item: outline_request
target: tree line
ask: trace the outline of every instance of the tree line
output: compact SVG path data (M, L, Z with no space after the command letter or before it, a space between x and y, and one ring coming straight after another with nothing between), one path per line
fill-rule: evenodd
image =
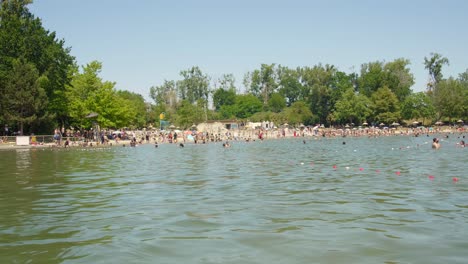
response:
M40 18L35 17L27 7L31 0L1 0L0 11L0 124L20 133L50 133L56 127L89 129L95 121L103 128L141 128L153 125L159 127L160 113L165 113L164 120L183 128L208 120L233 119L245 121L272 121L278 124L304 125L321 124L330 125L361 124L365 122L372 124L399 122L414 120L429 123L439 120L450 122L460 119L466 120L468 116L468 70L455 77L443 78L442 68L449 64L449 60L438 53L432 53L423 60L429 77L426 91L414 93L411 88L414 84L414 77L409 68L410 60L399 58L389 62L377 61L362 64L358 73L347 73L330 64L292 68L276 64L261 64L259 68L245 74L242 83L242 93L232 74L226 74L214 80L197 66L181 71L179 80L165 80L161 85L149 87L149 94L154 102L145 102L144 97L137 93L115 89L115 83L101 79L102 64L95 60L80 68L63 39L58 39L55 33L44 28Z

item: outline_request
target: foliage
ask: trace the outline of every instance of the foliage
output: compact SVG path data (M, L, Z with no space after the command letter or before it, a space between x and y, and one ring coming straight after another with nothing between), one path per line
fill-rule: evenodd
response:
M300 81L300 75L299 71L285 67L280 66L278 67L279 89L279 93L284 96L288 107L292 105L291 104L299 100L303 99L303 87Z
M204 120L203 115L204 117L204 110L203 105L206 102L202 102L197 105L192 104L192 103L187 100L182 100L179 105L177 109L177 112L175 116L175 121L176 125L182 128L188 128L194 124L202 122Z
M270 98L268 102L268 106L271 111L277 113L281 112L286 106L286 102L285 97L278 93L273 93Z
M215 110L219 111L220 110L222 106L227 106L234 105L236 96L235 90L231 89L227 90L223 88L218 88L213 94L213 104L215 108Z
M30 124L37 123L49 117L46 109L48 101L44 90L40 83L42 83L37 70L34 65L23 60L15 60L12 62L13 66L10 75L6 81L5 92L9 96L3 98L2 108L6 121L11 122L18 122L21 136L23 133L24 124Z
M235 109L235 114L237 118L247 118L256 113L261 111L263 105L261 101L257 97L252 94L245 94L243 95L237 95L236 98Z
M177 82L177 86L179 94L181 100L186 100L191 103L195 103L199 99L203 99L207 101L209 93L209 77L203 74L199 67L195 66L187 70L181 71L180 74L183 78L183 79Z
M387 87L380 88L374 93L373 93L371 97L373 113L374 117L374 121L378 122L382 122L386 124L389 124L393 122L399 121L401 117L399 103L398 99L394 93Z
M154 101L157 105L167 105L170 107L175 107L177 100L177 91L176 82L174 81L169 81L165 80L163 84L160 86L154 86L150 87L150 96Z
M427 69L429 73L430 79L431 79L427 86L428 90L429 91L433 91L437 85L443 78L442 69L443 65L449 65L449 60L445 57L438 53L432 53L430 54L430 58L425 57L424 60L425 69Z
M235 78L233 74L224 74L220 79L219 77L218 82L220 86L217 88L222 89L227 91L231 91L235 93L236 93Z
M421 119L419 118L428 119L433 117L435 112L433 104L431 98L424 92L417 92L419 93L414 93L408 96L405 100L402 105L402 117L405 119Z
M359 92L369 97L379 89L384 86L388 87L397 97L402 102L411 92L411 87L414 83L414 77L407 66L411 63L406 59L401 58L387 63L377 61L364 64L361 67L361 74L359 78L358 77Z
M343 122L354 123L360 123L365 121L369 117L371 113L370 106L371 104L369 99L364 95L360 94L356 94L352 88L349 88L342 96L342 97L336 104L335 108L334 117L338 120Z
M275 64L261 64L261 68L253 71L245 76L244 84L249 84L246 87L250 93L262 99L263 104L267 105L269 99L272 93L276 91L278 85L277 82L277 76L275 68Z
M66 123L67 114L64 110L66 106L64 96L65 85L69 83L68 72L74 63L74 59L70 54L70 49L64 47L64 41L56 38L55 32L50 32L43 27L40 19L34 17L26 6L33 1L27 0L1 0L0 14L0 87L4 87L7 77L13 70L14 61L18 60L22 60L28 64L32 64L37 71L37 75L41 77L41 85L47 97L47 112L52 114L62 123ZM48 118L41 121L42 127L51 125L52 119ZM2 95L8 97L12 96L6 94L2 90Z
M300 124L304 124L307 125L311 123L310 121L313 117L312 113L305 102L301 101L298 101L294 103L289 108L285 109L284 114L286 119L289 123L291 125L296 126Z
M455 117L460 118L463 113L466 113L467 103L466 97L467 91L466 93L467 86L462 84L463 83L458 80L451 77L449 79L445 79L439 82L433 91L433 95L435 110L439 113L440 117L446 117L450 120Z
M150 122L154 122L155 118L152 120L150 120L149 111L150 113L150 104L146 103L142 95L132 92L128 91L124 91L118 90L120 91L116 91L116 97L121 98L117 100L124 100L124 103L129 107L128 114L130 114L131 118L129 121L129 123L139 128L144 127Z
M106 81L104 83L99 76L102 66L100 62L94 61L83 67L83 73L76 73L73 77L71 84L67 87L66 94L68 105L68 112L72 120L72 124L81 128L90 128L93 121L97 121L100 126L104 128L116 128L128 126L135 117L134 108L131 108L128 100L123 97L118 97L114 88L114 83ZM96 119L86 117L93 113L99 114Z

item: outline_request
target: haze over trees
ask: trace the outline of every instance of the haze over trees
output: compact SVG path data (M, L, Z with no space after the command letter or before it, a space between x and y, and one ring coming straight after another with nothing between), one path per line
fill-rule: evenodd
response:
M64 40L58 39L55 33L44 28L40 18L36 18L28 9L29 0L2 0L0 8L0 126L10 126L10 130L28 134L33 132L49 134L55 128L89 129L95 121L103 128L116 129L124 127L137 128L153 126L159 127L159 113L165 113L164 120L184 129L206 120L233 119L241 121L274 121L277 125L285 123L292 125L359 125L365 122L374 125L417 121L429 124L439 120L452 123L459 119L468 120L468 70L456 76L445 78L442 73L445 66L449 64L449 59L438 53L432 53L416 64L423 62L430 79L426 91L414 93L410 88L416 83L409 67L411 63L407 58L397 58L392 61L380 61L364 62L357 73L345 73L334 65L313 62L309 65L291 68L277 63L261 64L238 80L231 74L227 73L215 79L196 65L180 71L180 78L176 80L165 80L160 84L148 88L148 93L153 102L145 102L143 95L124 90L115 90L115 82L103 80L100 75L103 66L101 62L92 61L83 66L78 66ZM96 119L86 118L91 114L96 114Z

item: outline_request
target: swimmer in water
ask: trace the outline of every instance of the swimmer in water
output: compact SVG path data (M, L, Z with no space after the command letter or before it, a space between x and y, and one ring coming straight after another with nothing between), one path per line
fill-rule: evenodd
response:
M438 139L437 138L433 138L432 148L434 149L438 149L440 148L440 144Z

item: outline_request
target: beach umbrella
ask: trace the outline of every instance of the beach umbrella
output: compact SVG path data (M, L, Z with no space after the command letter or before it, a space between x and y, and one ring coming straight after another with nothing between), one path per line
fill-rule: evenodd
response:
M418 121L414 121L412 124L416 125L420 123Z
M368 124L369 123L365 122L361 124L364 126L367 126Z
M384 126L385 124L384 123L380 123L379 126Z
M442 125L444 123L440 121L438 121L434 123L436 124L434 125Z
M400 124L396 122L394 122L390 125L393 126L400 126Z
M459 119L461 120L456 121L459 123L463 123L463 120Z

